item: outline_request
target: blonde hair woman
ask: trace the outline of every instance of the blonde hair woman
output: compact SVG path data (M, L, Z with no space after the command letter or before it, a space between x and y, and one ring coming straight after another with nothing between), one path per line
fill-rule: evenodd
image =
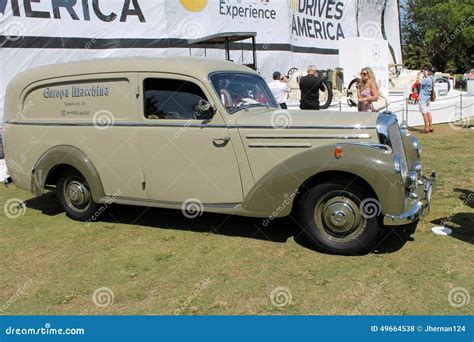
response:
M371 103L377 101L379 97L379 91L378 87L373 70L368 67L366 67L361 70L360 76L361 76L357 85L358 109L361 112L371 112L372 110Z

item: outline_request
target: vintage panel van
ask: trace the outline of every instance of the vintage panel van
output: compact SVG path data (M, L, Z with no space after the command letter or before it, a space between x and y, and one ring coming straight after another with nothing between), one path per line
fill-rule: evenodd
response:
M55 190L68 216L80 220L95 219L100 206L111 201L121 204L197 210L272 219L294 214L301 227L315 245L325 251L342 254L367 253L377 242L378 234L388 225L400 225L416 220L428 212L435 176L425 177L422 173L420 142L398 125L396 116L390 113L348 113L344 112L280 110L265 81L256 72L244 66L225 61L184 58L135 58L80 61L39 68L19 74L7 87L4 123L4 146L6 162L10 177L6 180L39 196L46 190Z

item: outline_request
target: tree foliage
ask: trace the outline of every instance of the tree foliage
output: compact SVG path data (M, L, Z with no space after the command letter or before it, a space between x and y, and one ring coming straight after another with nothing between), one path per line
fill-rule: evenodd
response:
M402 7L403 16L402 23L402 39L405 65L411 69L418 69L427 64L435 66L440 71L462 73L474 66L473 60L474 54L474 1L470 0L407 0Z

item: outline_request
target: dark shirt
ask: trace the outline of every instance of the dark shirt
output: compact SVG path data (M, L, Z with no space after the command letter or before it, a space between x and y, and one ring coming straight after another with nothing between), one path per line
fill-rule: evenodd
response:
M300 104L300 109L308 109L319 110L319 90L325 91L324 85L321 80L321 79L316 76L306 75L308 76L301 77L300 82L301 97Z

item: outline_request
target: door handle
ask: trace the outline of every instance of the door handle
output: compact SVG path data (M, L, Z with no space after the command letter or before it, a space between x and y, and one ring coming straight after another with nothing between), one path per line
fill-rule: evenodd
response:
M215 143L221 145L227 143L229 140L230 142L230 136L223 136L225 137L214 138L213 141Z

